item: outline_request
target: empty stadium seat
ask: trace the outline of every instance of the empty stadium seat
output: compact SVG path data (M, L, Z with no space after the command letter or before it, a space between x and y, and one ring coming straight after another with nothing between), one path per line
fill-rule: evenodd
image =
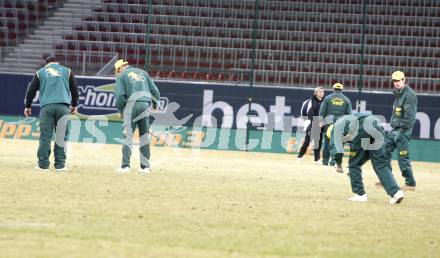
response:
M440 53L440 33L439 6L428 0L414 1L407 0L369 1L365 30L363 30L363 6L356 0L311 1L274 1L260 2L256 37L255 66L251 67L253 28L255 13L255 1L245 0L207 1L185 0L152 0L153 6L149 9L147 0L105 0L93 10L92 15L75 25L75 31L56 46L70 50L115 52L130 59L134 64L145 65L145 54L149 54L149 63L154 75L163 78L197 79L204 80L243 80L250 68L256 69L255 84L279 84L295 86L327 86L338 80L346 82L348 88L357 86L361 63L365 64L365 87L372 89L389 89L389 75L399 67L418 80L413 81L421 84L420 89L438 90L437 80L440 76L438 68ZM363 33L365 37L364 55L360 55Z

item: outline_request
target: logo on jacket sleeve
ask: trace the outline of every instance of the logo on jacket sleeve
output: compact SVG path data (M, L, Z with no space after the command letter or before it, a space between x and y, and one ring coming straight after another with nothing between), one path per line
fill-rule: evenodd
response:
M399 107L395 107L395 115L400 117L401 116L402 108Z

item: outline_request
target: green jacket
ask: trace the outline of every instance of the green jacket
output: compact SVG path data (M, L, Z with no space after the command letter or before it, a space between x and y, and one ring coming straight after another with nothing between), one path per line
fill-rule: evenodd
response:
M332 123L333 123L340 117L344 115L351 114L352 112L352 106L350 101L348 97L347 97L340 91L335 91L335 92L325 97L321 105L319 112L319 116L320 116L324 119L328 116L333 115Z
M122 113L125 107L128 102L146 102L150 104L152 103L154 108L157 106L160 96L159 90L155 84L149 76L148 73L140 69L128 66L122 73L118 75L116 79L115 93L116 106L119 112ZM133 96L134 93L139 93L140 95Z
M343 153L343 142L349 141L351 146L356 146L356 149L361 148L362 140L363 138L370 139L374 138L374 133L382 135L385 139L385 132L383 128L379 123L380 119L373 115L366 113L357 113L354 115L341 117L334 125L333 129L331 130L330 143L331 154L334 155L339 153ZM350 123L350 119L356 119L358 123L358 127L355 126L355 123ZM350 139L344 139L345 135L350 135L355 137L346 137ZM371 125L373 127L370 129L364 127ZM339 130L343 132L337 131Z
M78 98L78 91L74 77L70 69L55 63L51 63L37 71L28 88L26 95L25 104L26 108L30 108L37 91L39 91L40 106L43 107L49 104L62 104L71 105L75 107L77 106Z
M401 91L396 91L395 94L396 98L393 105L393 110L391 118L391 127L396 130L401 129L404 131L412 131L416 120L417 106L417 97L415 92L407 85L400 90Z

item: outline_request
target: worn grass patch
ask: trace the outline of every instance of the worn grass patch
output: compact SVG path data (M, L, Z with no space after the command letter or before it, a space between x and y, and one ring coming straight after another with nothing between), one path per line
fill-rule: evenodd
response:
M0 139L0 257L437 257L440 252L440 164L413 162L418 184L417 192L409 192L401 205L391 206L383 189L376 188L374 184L377 180L370 166L365 166L364 179L369 199L368 203L353 203L346 201L351 195L348 176L336 173L331 167L313 165L309 156L300 164L296 163L293 155L204 150L199 152L182 149L152 148L153 172L147 176L136 173L138 158L134 156L132 173L122 175L114 172L120 161L120 146L71 144L68 163L70 172L43 172L35 170L37 141ZM393 164L397 181L403 182L397 164Z

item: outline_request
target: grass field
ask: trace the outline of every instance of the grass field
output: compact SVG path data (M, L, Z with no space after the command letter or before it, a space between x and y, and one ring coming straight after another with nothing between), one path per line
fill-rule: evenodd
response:
M310 158L297 165L293 155L206 150L199 153L163 148L152 148L153 172L149 175L142 175L136 172L122 175L114 172L120 161L120 146L71 144L69 155L70 172L42 172L34 170L37 142L33 141L0 139L0 257L253 257L440 257L440 163L413 163L418 185L417 192L408 192L402 204L394 206L388 204L389 196L373 185L377 180L370 166L365 166L364 179L369 199L368 203L352 203L346 200L352 196L348 177L328 167L313 165ZM403 182L400 172L394 172L398 181ZM137 169L137 151L134 164Z

